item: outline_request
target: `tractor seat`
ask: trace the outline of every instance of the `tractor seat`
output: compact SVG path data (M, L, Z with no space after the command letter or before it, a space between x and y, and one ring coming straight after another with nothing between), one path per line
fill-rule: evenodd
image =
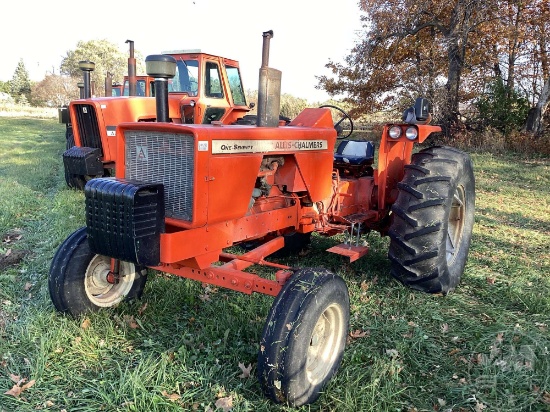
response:
M334 156L334 162L337 164L360 165L371 165L374 161L374 144L370 141L347 140L340 143Z

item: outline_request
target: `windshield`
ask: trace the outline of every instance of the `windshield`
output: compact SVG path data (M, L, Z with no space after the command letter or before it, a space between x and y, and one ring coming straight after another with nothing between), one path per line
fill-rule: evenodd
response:
M168 80L168 92L183 92L188 93L189 96L194 97L198 95L198 60L184 60L180 58L177 61L176 72L174 78Z
M146 96L146 80L138 79L136 83L136 96ZM129 81L127 78L124 82L124 87L123 96L129 96ZM152 94L151 92L151 96L154 96L153 92Z

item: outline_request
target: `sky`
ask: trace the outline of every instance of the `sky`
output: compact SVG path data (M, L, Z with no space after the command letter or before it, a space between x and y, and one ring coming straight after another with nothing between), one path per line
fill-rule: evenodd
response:
M170 50L197 49L210 54L219 55L239 61L245 89L257 89L264 31L273 30L274 34L270 44L269 66L282 71L281 91L312 102L323 102L330 96L314 87L319 83L315 76L331 74L324 66L330 61L341 62L349 53L360 36L361 26L358 0L346 0L328 3L317 0L280 0L276 1L256 0L182 0L166 3L156 3L121 0L56 1L29 0L11 2L0 24L0 81L10 81L21 58L32 80L39 81L52 72L58 74L61 61L69 50L74 50L79 41L106 40L118 46L123 51L129 52L128 39L134 41L134 49L144 57Z

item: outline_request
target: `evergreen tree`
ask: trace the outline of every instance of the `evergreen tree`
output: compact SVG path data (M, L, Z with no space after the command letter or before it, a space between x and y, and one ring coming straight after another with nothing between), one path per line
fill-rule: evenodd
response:
M24 64L23 59L20 60L14 73L11 83L11 94L17 102L24 96L26 97L22 100L28 103L29 99L31 90L31 83L30 79L29 74Z

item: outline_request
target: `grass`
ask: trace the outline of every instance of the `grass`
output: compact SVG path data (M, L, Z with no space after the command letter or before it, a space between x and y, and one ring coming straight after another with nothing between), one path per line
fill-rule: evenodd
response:
M0 411L145 411L216 410L216 403L231 397L233 411L256 411L295 410L270 403L262 394L254 374L259 338L272 298L260 295L247 296L221 289L204 288L200 283L151 272L142 301L132 302L75 320L55 312L47 290L48 267L58 245L73 231L84 225L83 194L65 188L61 157L64 146L64 128L54 119L0 118L0 256L20 254L21 258L0 269ZM499 155L473 152L477 191L476 220L471 250L463 280L455 292L445 297L428 295L409 290L389 277L388 239L371 233L369 255L351 264L324 251L340 239L315 237L310 255L280 260L293 266L324 266L345 278L351 297L351 335L341 368L317 403L298 410L308 411L550 411L550 191L550 159L532 160L512 154ZM17 397L5 393L13 387L15 376L36 382ZM253 365L251 377L242 378L239 364Z

